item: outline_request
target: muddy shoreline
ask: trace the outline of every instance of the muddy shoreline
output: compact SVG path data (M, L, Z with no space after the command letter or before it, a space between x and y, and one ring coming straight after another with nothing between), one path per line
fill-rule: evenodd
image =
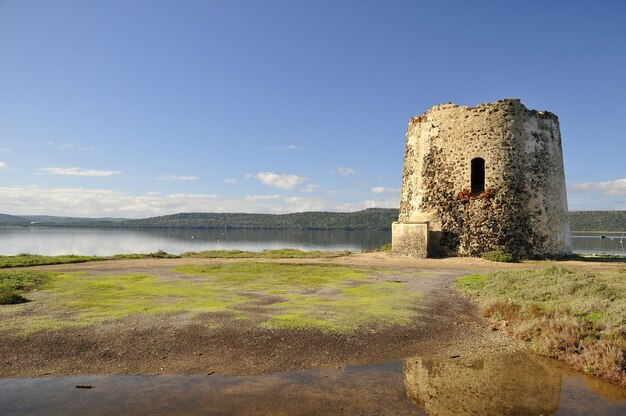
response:
M206 316L207 321L182 319L179 315L134 316L100 325L39 332L28 335L17 335L2 331L3 341L0 345L0 377L32 377L78 375L166 375L183 374L250 375L298 370L310 368L335 368L349 365L374 364L416 355L438 357L460 356L467 359L521 350L525 347L502 332L492 330L475 305L450 287L453 279L458 276L485 271L507 268L540 268L554 266L590 270L610 270L618 266L613 264L573 262L545 262L514 264L499 264L477 259L418 260L392 257L383 253L368 253L329 259L297 259L272 261L304 263L329 263L369 267L400 268L406 272L432 271L432 276L425 278L408 276L407 281L419 284L424 296L417 318L411 325L373 329L345 335L324 333L311 330L274 330L258 328L254 322L236 321L227 316ZM36 268L54 271L122 272L142 270L146 271L184 264L217 263L229 260L191 259L141 259L137 260L121 260L65 265L41 266ZM217 318L221 324L216 328L207 324Z

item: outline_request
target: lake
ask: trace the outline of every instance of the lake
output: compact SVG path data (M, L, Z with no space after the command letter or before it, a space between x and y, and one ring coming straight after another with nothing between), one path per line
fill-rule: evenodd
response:
M267 249L293 248L308 251L315 250L338 251L358 251L375 249L391 241L391 233L387 231L336 231L241 229L209 230L205 229L98 229L76 228L20 227L0 227L0 255L14 255L22 253L49 255L71 254L104 256L131 253L147 253L163 250L169 253L178 254L189 251L216 250L236 250L259 251ZM573 251L580 254L608 254L626 256L625 243L626 233L594 233L587 232L572 234Z

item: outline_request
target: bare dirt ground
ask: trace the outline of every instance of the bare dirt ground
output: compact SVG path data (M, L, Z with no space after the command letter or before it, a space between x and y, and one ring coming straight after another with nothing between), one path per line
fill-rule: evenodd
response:
M480 355L511 352L524 348L499 331L491 331L474 304L451 288L453 278L463 275L501 269L561 267L578 270L605 271L618 269L618 264L568 261L564 262L533 262L518 264L504 264L475 259L458 258L421 260L393 257L385 253L366 253L328 259L250 260L304 263L330 263L355 266L372 266L404 270L404 282L424 294L418 317L411 325L375 329L344 335L304 330L274 330L258 328L255 321L238 321L225 316L219 319L220 327L214 328L198 320L191 321L176 315L133 316L101 325L39 332L26 336L3 333L0 345L0 377L106 374L200 374L247 375L321 367L330 368L356 364L378 363L417 355L439 357ZM162 259L116 260L66 265L41 266L35 268L53 271L84 271L92 273L142 271L158 274L167 272L167 268L187 264L214 264L231 260L183 259ZM264 307L260 304L257 313L262 316ZM215 322L216 315L212 315L209 322Z

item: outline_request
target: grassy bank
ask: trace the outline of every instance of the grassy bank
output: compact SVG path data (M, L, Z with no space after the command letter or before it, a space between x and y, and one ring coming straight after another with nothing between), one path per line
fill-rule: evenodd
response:
M476 298L484 309L484 314L498 322L515 336L530 343L532 350L539 354L560 359L585 372L626 387L626 269L613 273L572 272L564 269L551 268L546 270L501 271L480 275L474 275L461 278L455 283L458 289Z
M197 252L187 252L182 254L181 257L198 258L256 258L260 259L267 258L330 258L343 256L348 254L351 252L343 251L304 251L296 249L279 249L275 250L265 250L257 252L234 250L213 250Z
M70 255L50 256L27 254L21 254L13 256L0 256L0 268L24 267L46 265L77 263L115 259L172 258L179 258L183 257L194 258L208 258L225 259L248 258L253 259L276 258L331 258L338 257L350 254L350 252L344 251L304 251L296 249L278 249L276 250L266 250L258 252L235 250L213 250L197 252L187 252L180 255L171 254L161 250L151 253L118 254L111 256L84 256Z
M377 328L384 326L409 324L414 319L421 294L414 290L409 290L397 279L405 276L402 271L391 273L375 268L363 268L332 265L255 262L239 262L217 265L192 265L182 266L154 275L147 273L106 274L67 273L50 274L33 302L23 305L0 308L0 329L28 333L43 330L82 326L138 315L177 314L182 318L211 325L220 325L224 319L246 321L250 325L275 329L312 329L334 333L342 333Z
M90 261L105 260L107 257L91 256L63 255L59 256L48 256L28 254L21 254L13 256L0 256L0 268L23 267L42 265L62 264L73 263L78 263Z

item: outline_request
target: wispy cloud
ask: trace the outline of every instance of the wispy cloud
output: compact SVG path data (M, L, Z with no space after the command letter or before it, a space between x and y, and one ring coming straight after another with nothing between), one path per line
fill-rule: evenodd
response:
M6 167L6 163L2 162L0 162L0 169L2 169Z
M156 178L159 180L170 181L194 181L198 179L198 177L196 176L191 176L171 175L165 175L161 177Z
M87 169L83 169L76 167L61 168L55 167L47 167L43 168L40 168L39 171L46 173L58 175L71 176L79 176L102 177L106 177L116 175L121 173L120 171L106 170Z
M101 150L101 147L95 146L90 146L86 147L81 147L80 150L87 151L94 151Z
M344 176L354 175L358 172L352 168L348 167L338 167L334 169L330 172L333 173L338 174Z
M297 186L301 184L307 180L307 178L295 175L279 174L272 172L259 172L261 173L254 174L250 173L246 175L246 178L253 178L258 180L265 185L272 186L284 189L292 189Z
M50 141L49 140L48 144L55 147L60 150L66 150L70 149L74 147L74 144L70 143L61 143Z
M289 145L281 147L274 146L266 148L268 149L266 150L281 151L302 150L305 148L290 144Z
M223 182L228 184L232 184L237 183L237 179L233 178L225 178Z
M309 193L314 191L318 189L321 186L314 184L309 184L300 190L300 192L305 193Z
M599 182L589 182L571 185L568 189L572 192L593 192L608 196L619 196L626 195L626 178L609 181Z
M0 147L0 152L10 152L11 150L10 148L6 147Z
M379 187L374 187L370 189L371 194L372 193L379 194L392 193L396 193L400 192L400 189L393 188Z

